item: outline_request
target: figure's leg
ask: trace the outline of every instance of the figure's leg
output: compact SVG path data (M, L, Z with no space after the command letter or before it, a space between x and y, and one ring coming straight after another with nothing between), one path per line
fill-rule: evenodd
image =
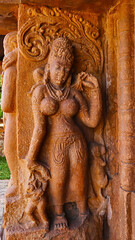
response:
M25 226L26 228L30 228L36 226L37 226L36 220L33 213L34 213L34 212L36 208L36 204L34 204L30 201L29 201L27 206L25 210L26 215L27 214L31 221L30 223L26 223Z
M41 219L43 223L46 230L47 231L49 231L49 225L47 217L45 211L46 205L46 201L45 197L43 198L42 196L42 198L39 202L37 206L38 212Z
M87 147L84 141L79 139L70 147L69 151L70 165L70 172L72 172L72 188L74 191L75 195L75 199L77 199L77 204L80 214L81 215L83 216L88 214L87 195L87 191L88 177L87 179L88 173L88 164Z
M15 66L10 66L5 70L4 75L2 89L2 93L1 106L5 116L5 127L4 146L4 153L6 157L7 161L11 174L12 178L12 182L11 187L7 189L6 195L11 197L17 195L17 156L16 137L16 115L15 111L16 105L16 79L17 71Z
M50 162L51 171L50 188L50 192L53 203L54 207L55 205L55 210L54 229L57 230L61 230L66 229L68 225L66 220L65 215L63 211L63 205L65 201L66 191L66 187L68 179L69 162L67 157L66 150L63 146L63 149L61 146L61 151L58 159L56 159L52 150ZM62 159L63 157L63 161Z
M66 220L64 212L63 210L63 206L65 198L65 193L66 179L65 172L61 173L62 169L61 170L57 169L55 173L56 173L55 178L54 180L52 175L51 192L51 196L53 199L54 204L55 208L55 213L54 226L54 230L63 230L67 228L68 227L67 218ZM57 171L59 171L59 175L58 173Z
M16 118L14 114L6 114L7 116L5 131L4 144L4 151L6 158L11 174L11 184L10 189L9 187L6 193L6 196L11 197L17 195L18 191L17 182L18 169L17 168L17 160L16 143Z

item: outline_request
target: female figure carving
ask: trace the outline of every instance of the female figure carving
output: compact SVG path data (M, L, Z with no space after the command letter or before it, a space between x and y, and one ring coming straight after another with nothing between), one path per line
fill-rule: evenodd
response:
M71 88L71 70L74 58L71 43L66 39L61 37L54 40L48 59L48 63L45 67L45 70L40 69L35 70L34 75L37 81L41 80L43 84L37 85L32 91L32 104L34 120L34 129L27 157L29 169L36 167L38 161L37 157L44 138L47 131L47 118L49 118L51 122L51 126L48 134L49 144L49 163L51 178L49 181L49 192L54 206L55 212L54 228L59 230L67 228L68 224L63 209L63 205L66 201L66 193L71 190L74 196L74 200L77 204L81 220L85 219L88 213L87 204L87 172L88 160L87 147L84 136L74 120L75 115L87 126L94 128L97 126L99 120L101 109L101 99L99 86L96 78L89 74L84 72L78 74L77 83ZM85 89L91 94L90 101L90 105L87 101L81 91L76 88Z
M5 137L4 135L4 152L11 174L12 179L10 188L7 190L6 195L10 197L16 195L17 193L17 162L16 131L16 79L17 71L16 67L17 59L17 32L11 32L6 35L4 39L4 53L5 55L2 66L3 68L2 87L2 91L1 106L4 113Z

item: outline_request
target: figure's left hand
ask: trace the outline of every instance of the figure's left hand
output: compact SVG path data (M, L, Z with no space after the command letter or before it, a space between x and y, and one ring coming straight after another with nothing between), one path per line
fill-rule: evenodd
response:
M95 77L91 74L89 74L84 72L82 73L83 75L83 79L82 84L85 88L86 87L93 89L97 89L99 86L97 78Z

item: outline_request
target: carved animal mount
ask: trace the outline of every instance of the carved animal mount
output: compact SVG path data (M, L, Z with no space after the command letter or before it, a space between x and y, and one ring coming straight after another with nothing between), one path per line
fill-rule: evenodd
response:
M37 164L36 163L34 167L29 169L30 173L29 179L28 180L28 184L26 192L25 197L28 198L28 202L22 217L19 222L27 229L38 226L40 223L44 225L45 231L48 232L49 230L49 224L47 216L45 211L47 202L46 201L46 190L48 183L49 178L50 180L50 174L48 169L44 166ZM30 220L31 221L23 221L23 218L25 214L27 214ZM35 212L36 210L38 214L38 218L36 217Z

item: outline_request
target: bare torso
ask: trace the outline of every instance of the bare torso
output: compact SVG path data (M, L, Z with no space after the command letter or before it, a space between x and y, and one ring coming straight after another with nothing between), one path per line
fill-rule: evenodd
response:
M42 101L40 106L41 110L42 113L47 116L51 119L51 123L50 136L52 136L52 137L57 135L62 136L70 134L77 135L75 134L83 135L76 124L75 125L74 118L78 113L80 109L80 107L79 103L76 98L77 91L75 92L74 90L70 89L69 88L69 93L66 99L64 99L61 101L57 99L54 99L52 95L51 97L49 93L46 88L45 86L44 93L44 97Z

